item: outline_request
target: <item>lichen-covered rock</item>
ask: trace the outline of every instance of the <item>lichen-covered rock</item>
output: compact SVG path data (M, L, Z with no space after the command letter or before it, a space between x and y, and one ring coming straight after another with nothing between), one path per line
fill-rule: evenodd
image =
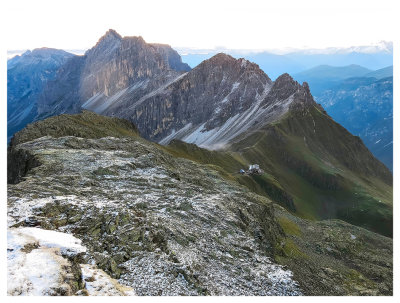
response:
M284 234L274 215L273 206L269 200L249 192L236 184L225 180L216 172L211 169L188 160L173 157L158 145L137 137L88 139L68 136L59 138L45 137L12 146L17 151L28 150L42 163L25 174L23 182L8 185L8 226L26 226L34 223L43 228L72 233L84 243L88 250L83 260L96 265L124 285L131 287L140 295L300 295L301 291L292 277L292 273L274 262L275 248Z
M279 262L286 265L293 270L295 279L297 277L301 287L306 294L313 295L393 295L393 241L389 238L339 220L327 220L316 222L306 221L290 214L279 206L275 206L275 211L279 222L287 236L280 246L282 253L278 258Z

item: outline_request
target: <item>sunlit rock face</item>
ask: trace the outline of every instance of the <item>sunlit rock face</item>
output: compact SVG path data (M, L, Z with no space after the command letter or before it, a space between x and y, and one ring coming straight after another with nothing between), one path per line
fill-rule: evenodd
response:
M190 70L189 66L182 62L177 52L167 45L145 43L142 37L122 37L113 30L109 30L104 36L100 38L96 45L87 51L84 56L79 57L65 65L59 70L55 81L50 82L39 99L37 119L61 113L71 113L79 111L86 101L91 100L85 107L98 111L102 111L105 100L122 90L145 85L137 94L141 95L160 86L167 81L178 76L183 72ZM96 103L93 102L95 97Z

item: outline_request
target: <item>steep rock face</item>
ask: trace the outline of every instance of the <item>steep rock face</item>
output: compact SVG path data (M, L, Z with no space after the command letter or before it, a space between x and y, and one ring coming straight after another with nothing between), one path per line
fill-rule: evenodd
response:
M152 43L151 46L153 46L163 57L165 62L166 61L167 61L171 69L179 71L189 71L192 69L187 64L182 62L182 59L178 53L178 52L171 48L169 45L163 44Z
M181 76L172 83L134 103L131 108L127 111L122 107L118 110L111 109L114 114L128 118L136 124L144 136L157 141L163 139L167 136L172 134L169 139L174 137L173 132L179 132L186 135L200 127L206 131L220 127L231 117L247 112L253 107L255 100L262 98L270 88L271 80L257 66L243 59L237 60L225 54L218 54L209 60L205 61L193 70ZM107 110L104 114L111 114Z
M205 61L189 72L180 76L170 83L134 102L127 108L123 101L116 106L111 106L103 113L107 115L114 115L124 117L134 122L145 137L158 142L166 144L175 138L210 149L217 149L228 146L243 134L248 134L269 123L276 121L286 113L290 107L301 106L305 104L319 106L314 101L307 84L300 85L287 74L282 75L274 82L256 65L243 59L236 59L221 53Z
M16 56L7 62L7 136L9 140L14 133L20 130L33 120L37 114L37 102L38 98L46 84L48 80L53 80L56 76L56 71L66 62L75 56L62 50L46 48L42 48L26 52L20 56Z
M56 80L48 84L39 101L38 118L50 116L55 114L77 112L83 107L98 111L102 111L101 107L107 107L106 101L112 102L116 100L108 98L118 93L125 92L129 89L134 89L143 86L138 95L142 95L149 90L155 89L170 79L176 77L183 71L191 68L179 61L175 52L167 45L162 46L147 44L142 37L122 37L113 30L109 30L92 49L88 50L85 55L65 66L58 74Z

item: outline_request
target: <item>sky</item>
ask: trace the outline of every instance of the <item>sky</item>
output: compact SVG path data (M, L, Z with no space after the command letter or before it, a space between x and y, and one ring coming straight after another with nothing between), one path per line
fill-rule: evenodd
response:
M222 0L183 1L177 0L160 1L148 0L137 1L115 0L109 1L75 0L9 0L2 1L3 27L7 50L20 50L47 47L66 49L87 49L93 46L96 42L109 28L113 28L123 36L141 36L148 42L166 43L176 47L209 48L251 49L308 48L342 47L372 44L383 40L392 41L396 38L395 27L396 13L395 0L337 0L333 1L311 0L240 1L232 0L228 1Z

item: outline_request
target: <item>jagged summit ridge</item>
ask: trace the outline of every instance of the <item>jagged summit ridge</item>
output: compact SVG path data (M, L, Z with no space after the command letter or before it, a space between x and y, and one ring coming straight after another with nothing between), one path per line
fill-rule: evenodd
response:
M236 59L224 53L220 53L205 61L192 70L185 64L175 50L164 44L148 44L140 37L123 37L114 30L109 30L92 49L88 50L84 56L63 67L56 80L48 85L39 101L38 111L41 118L60 113L71 113L78 112L83 108L102 114L125 118L135 123L146 138L166 144L172 139L181 139L209 148L215 148L228 143L242 133L259 127L263 124L276 120L288 110L291 103L301 99L312 103L313 99L308 90L296 82L286 73L273 82L257 65L242 58Z
M157 46L146 43L142 37L122 37L115 30L110 30L101 37L95 46L87 51L85 55L65 65L59 72L56 80L50 83L43 92L38 103L38 119L61 113L75 113L80 111L82 107L97 112L101 112L117 100L109 98L116 95L121 96L130 88L141 88L136 93L138 98L166 83L172 78L179 76L182 72L191 69L186 64L182 63L178 54L167 45Z
M303 84L301 84L296 81L288 74L284 73L275 80L270 92L263 101L262 104L264 108L272 104L272 105L289 100L291 100L289 105L293 105L291 103L298 104L305 104L313 106L317 106L311 93L307 82L303 82Z
M306 82L302 86L287 74L283 74L274 83L257 65L242 58L236 59L224 53L220 53L204 61L169 87L141 103L137 109L140 113L149 111L143 109L149 104L155 105L154 99L161 100L166 98L172 102L178 99L190 108L198 108L196 118L191 118L189 113L183 113L183 118L161 125L155 125L156 133L152 133L147 129L144 135L156 140L163 144L167 144L171 139L178 139L211 149L217 149L225 146L243 133L255 130L264 125L274 121L287 112L292 103L305 103L316 106ZM141 125L141 119L145 119L142 114L133 119L136 124ZM170 107L178 108L178 105Z

